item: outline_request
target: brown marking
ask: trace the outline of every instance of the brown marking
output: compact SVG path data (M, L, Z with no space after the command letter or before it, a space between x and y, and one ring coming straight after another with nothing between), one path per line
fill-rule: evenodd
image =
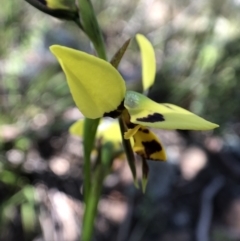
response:
M161 151L162 149L161 145L155 140L151 140L153 141L142 141L142 145L144 146L145 150L145 151L147 158L152 159L150 158L151 154Z
M124 109L125 109L124 104L124 99L117 108L118 109L108 112L104 113L103 117L110 117L115 118L119 117Z
M158 113L153 113L155 114L148 115L147 117L139 118L135 119L138 121L145 122L152 122L150 123L165 121L164 116L162 114Z

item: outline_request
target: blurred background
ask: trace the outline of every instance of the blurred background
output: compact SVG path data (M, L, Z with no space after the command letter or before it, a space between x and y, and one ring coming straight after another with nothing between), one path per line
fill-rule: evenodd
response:
M127 162L118 159L114 161L112 173L107 177L99 207L94 240L139 241L151 240L156 241L240 241L240 54L240 0L209 1L179 0L118 0L92 0L99 22L103 31L109 59L127 39L138 33L144 34L152 43L156 52L158 70L155 83L149 93L150 97L159 102L167 102L179 105L213 122L217 123L221 126L213 132L166 131L155 130L165 145L168 157L168 162L148 162L150 168L149 181L145 195L133 186L132 178ZM79 49L88 52L93 52L89 41L74 23L61 21L40 12L23 1L3 1L0 10L0 185L0 241L79 241L83 210L82 183L82 139L68 135L68 128L75 121L82 117L73 102L63 74L56 60L49 52L49 45L59 44ZM141 91L141 65L139 49L134 39L120 64L120 70L126 81L128 89Z

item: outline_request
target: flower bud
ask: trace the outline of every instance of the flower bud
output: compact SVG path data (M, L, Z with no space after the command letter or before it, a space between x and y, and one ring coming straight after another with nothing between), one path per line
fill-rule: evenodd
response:
M57 18L62 19L76 21L77 18L78 20L78 10L74 0L24 0L26 1L33 6L43 12Z

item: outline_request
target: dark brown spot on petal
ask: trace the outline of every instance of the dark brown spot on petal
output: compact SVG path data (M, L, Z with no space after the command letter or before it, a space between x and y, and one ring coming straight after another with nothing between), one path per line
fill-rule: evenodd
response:
M142 141L142 145L144 146L145 150L145 151L147 158L150 158L151 154L158 152L162 150L162 146L155 140L151 140L153 141Z
M152 123L161 121L165 121L164 116L162 114L158 113L153 113L155 114L148 115L147 117L139 118L135 119L138 121L145 122L150 122Z
M118 109L105 113L104 113L103 117L110 117L115 118L119 117L124 109L125 109L124 104L124 99L117 108Z

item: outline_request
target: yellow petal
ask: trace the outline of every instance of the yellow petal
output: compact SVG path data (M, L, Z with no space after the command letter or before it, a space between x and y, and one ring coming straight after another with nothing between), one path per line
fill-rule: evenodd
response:
M141 126L139 125L134 126L136 127L126 130L128 131L124 133L124 138L126 139L130 139L134 134L135 136L135 134Z
M171 129L194 130L210 130L218 127L218 125L210 122L182 108L171 104L160 104L155 102L151 100L147 97L141 94L131 91L127 91L124 104L128 111L131 117L131 122L133 123L156 128L165 129Z
M101 137L102 138L104 142L112 142L116 144L120 144L122 142L122 138L120 130L119 123L116 121L106 121L106 120L102 122L101 123L98 128L97 136Z
M81 137L83 136L84 120L81 120L77 121L70 126L69 130L70 134Z
M49 48L57 58L65 73L72 96L77 106L84 116L93 119L101 117L106 113L116 110L123 100L126 90L124 81L118 71L109 63L96 57L86 53L62 46L54 45Z
M102 140L104 143L109 142L114 142L112 143L118 144L122 142L122 139L119 124L118 122L114 120L115 121L111 120L103 119L98 127L97 134L97 138L102 138ZM69 131L71 134L77 136L82 137L83 135L84 120L79 120L70 126Z
M146 159L155 160L160 160L165 161L166 159L166 154L164 149L161 143L154 133L152 133L149 129L145 127L141 127L136 133L133 137L134 139L134 146L133 148L135 152L141 156Z
M140 34L136 34L136 39L140 48L141 53L142 65L142 74L143 90L145 91L150 87L153 85L155 79L156 67L155 55L154 50L152 45L147 38Z

